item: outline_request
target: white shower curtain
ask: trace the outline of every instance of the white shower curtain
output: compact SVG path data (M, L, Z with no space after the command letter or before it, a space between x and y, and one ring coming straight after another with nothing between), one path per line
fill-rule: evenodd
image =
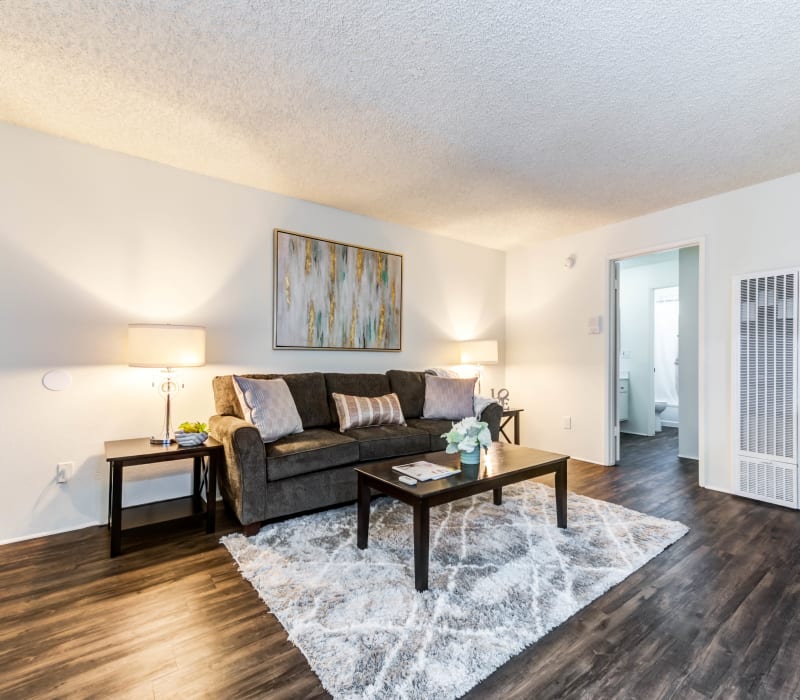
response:
M654 333L655 401L663 401L670 405L678 405L678 347L679 291L678 287L654 289Z

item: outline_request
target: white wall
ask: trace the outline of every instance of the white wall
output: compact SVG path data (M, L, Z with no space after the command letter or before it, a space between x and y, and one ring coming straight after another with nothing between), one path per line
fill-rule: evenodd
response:
M559 238L510 253L507 258L507 382L518 406L523 406L522 424L523 442L604 464L611 453L607 432L610 383L607 369L609 349L607 330L601 335L587 335L586 320L590 315L607 315L609 260L659 247L673 247L680 242L704 240L700 255L701 287L700 327L701 359L701 401L700 428L705 439L700 441L701 483L720 490L731 490L730 288L732 276L755 270L779 269L800 265L798 226L800 219L800 173L677 207L574 236ZM560 427L560 416L573 415L573 429L567 432ZM570 270L563 268L564 257L575 253L577 264Z
M152 434L158 427L163 405L150 386L151 370L128 368L125 355L126 326L130 322L198 323L208 327L207 366L183 371L185 388L175 401L176 420L204 419L213 412L210 378L225 371L298 370L383 371L392 367L414 369L458 363L457 339L499 338L502 364L484 368L486 388L504 384L504 254L318 205L224 182L0 123L0 382L0 422L5 450L0 472L0 492L6 495L0 515L0 542L103 522L106 516L107 470L103 455L103 441ZM397 353L341 351L272 351L272 233L278 227L404 254L403 352ZM189 490L188 470L180 462L160 467L138 467L126 473L125 503L185 495ZM75 379L69 391L50 392L40 384L44 371L66 368ZM74 460L77 470L69 484L54 484L56 462Z
M653 350L653 289L677 286L679 281L678 251L668 251L627 260L620 263L619 286L621 371L629 372L629 419L621 424L621 431L642 435L654 435Z

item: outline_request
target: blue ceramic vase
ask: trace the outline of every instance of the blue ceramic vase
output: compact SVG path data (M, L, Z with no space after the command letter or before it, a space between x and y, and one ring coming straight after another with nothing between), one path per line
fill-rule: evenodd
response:
M480 463L480 447L476 447L471 451L460 451L460 462L463 464L470 464L472 465Z

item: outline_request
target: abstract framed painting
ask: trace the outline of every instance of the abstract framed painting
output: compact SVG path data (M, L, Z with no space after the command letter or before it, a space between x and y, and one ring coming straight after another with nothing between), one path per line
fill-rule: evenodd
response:
M273 349L300 349L398 351L402 350L402 305L403 255L348 244L283 230L274 229L274 284Z

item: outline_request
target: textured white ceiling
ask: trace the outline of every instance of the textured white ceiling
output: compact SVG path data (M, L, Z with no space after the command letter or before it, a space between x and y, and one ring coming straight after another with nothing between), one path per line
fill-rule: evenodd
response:
M218 177L489 246L501 248L583 230L791 173L800 171L800 1L761 2L632 0L628 2L443 0L294 2L247 0L0 0L0 120Z

